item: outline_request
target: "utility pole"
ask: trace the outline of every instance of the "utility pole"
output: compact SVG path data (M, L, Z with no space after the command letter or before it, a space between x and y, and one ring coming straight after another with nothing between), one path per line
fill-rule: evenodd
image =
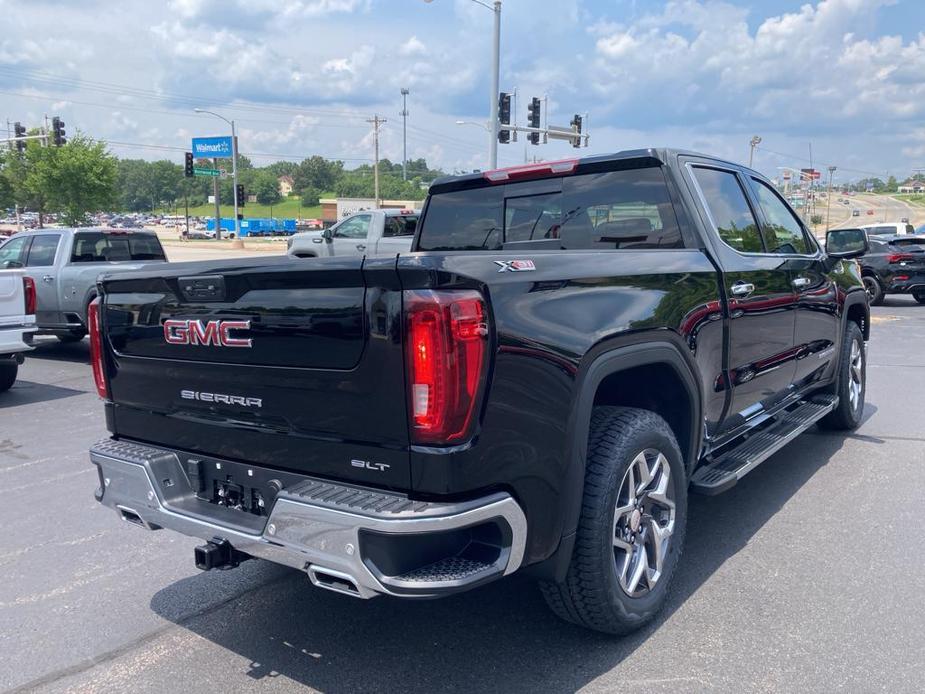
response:
M754 152L757 146L761 143L762 139L760 136L754 135L750 141L749 168L752 168L753 162Z
M373 124L374 138L374 148L375 152L374 159L374 190L375 204L376 208L380 207L379 182L379 127L388 121L385 119L381 119L376 113L373 119L368 119L367 122Z
M221 240L221 228L220 205L220 196L219 177L215 176L213 179L213 185L215 209L215 220L216 240ZM214 169L218 169L218 159L214 157L213 162Z
M829 230L830 205L832 194L832 187L833 177L837 167L835 166L828 166L829 177L827 194L826 217L826 234Z
M400 114L403 119L403 153L402 168L403 180L407 182L407 118L409 114L407 108L407 97L410 92L408 88L402 88L401 93L403 101L403 108Z

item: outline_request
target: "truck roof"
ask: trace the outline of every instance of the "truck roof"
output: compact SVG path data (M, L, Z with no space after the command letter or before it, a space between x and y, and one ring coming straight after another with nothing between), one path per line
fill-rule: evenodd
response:
M714 156L694 151L672 148L645 148L553 161L549 161L454 176L446 176L436 179L431 186L430 193L448 192L477 185L503 182L503 172L512 173L519 178L530 178L533 171L538 176L572 173L580 168L582 172L591 173L598 167L602 169L611 168L614 163L623 163L629 168L657 166L668 163L680 155L694 156L719 162L726 162ZM496 180L492 175L496 172L500 175ZM553 167L563 167L557 172Z

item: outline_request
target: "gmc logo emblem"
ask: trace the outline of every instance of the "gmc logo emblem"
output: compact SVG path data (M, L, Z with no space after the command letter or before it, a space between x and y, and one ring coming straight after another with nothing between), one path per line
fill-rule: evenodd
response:
M232 330L250 330L251 320L242 321L238 320L230 321L213 320L205 322L198 320L178 320L170 319L163 322L164 339L168 344L183 345L252 348L252 338L236 338L231 335Z

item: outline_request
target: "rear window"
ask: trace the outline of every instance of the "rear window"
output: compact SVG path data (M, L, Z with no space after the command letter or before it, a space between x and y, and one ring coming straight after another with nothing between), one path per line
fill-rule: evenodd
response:
M655 167L521 182L431 195L417 247L422 251L479 250L500 250L512 244L537 242L543 248L615 250L626 249L681 248L683 243L663 172Z
M166 260L164 253L157 237L151 234L119 234L99 232L78 232L75 236L71 259L71 263L82 263L124 261L157 261Z

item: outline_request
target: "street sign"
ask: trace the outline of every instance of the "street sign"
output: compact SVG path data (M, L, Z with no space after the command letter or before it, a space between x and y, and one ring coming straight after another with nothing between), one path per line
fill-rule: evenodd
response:
M192 138L192 149L193 155L197 158L231 158L233 152L231 136L214 136L212 137L198 137Z
M221 176L223 172L219 169L207 168L194 168L193 171L194 176L211 177L217 177Z

